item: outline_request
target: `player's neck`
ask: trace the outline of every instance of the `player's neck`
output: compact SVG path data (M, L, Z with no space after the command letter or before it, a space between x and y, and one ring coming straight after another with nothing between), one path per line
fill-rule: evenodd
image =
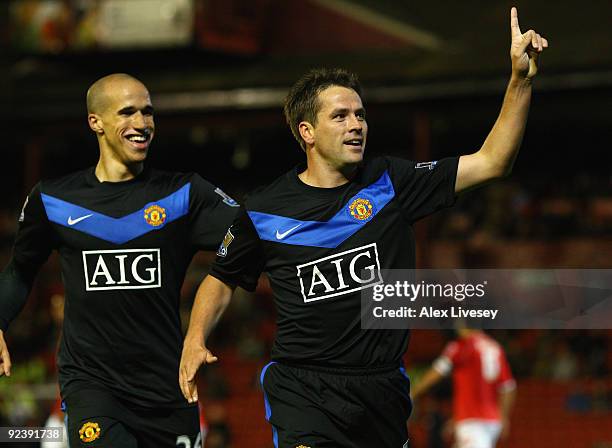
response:
M298 175L299 179L304 183L310 186L321 188L332 188L340 186L349 182L355 175L357 171L358 165L352 165L339 168L332 166L324 161L318 160L307 159L307 169Z
M458 333L461 338L467 338L471 336L479 333L479 331L474 329L464 328L462 328L458 330Z
M140 162L131 164L125 164L113 159L109 159L101 157L95 169L95 177L101 182L121 182L133 179L144 170L144 163Z

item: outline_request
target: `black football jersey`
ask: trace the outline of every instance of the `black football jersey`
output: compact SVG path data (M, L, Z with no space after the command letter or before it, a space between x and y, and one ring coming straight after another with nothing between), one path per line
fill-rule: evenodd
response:
M78 388L101 386L138 405L176 407L187 405L178 387L178 370L183 338L179 314L180 291L188 265L197 249L215 250L238 209L233 200L196 174L168 173L147 168L134 179L115 183L97 181L93 168L51 181L43 181L33 189L23 210L14 249L14 258L19 264L38 267L46 260L52 250L58 250L65 289L65 313L58 359L60 386L64 398Z
M449 158L435 162L419 163L391 157L383 157L365 161L352 182L333 188L318 188L306 185L297 176L304 167L298 167L247 199L225 237L210 274L227 283L253 290L262 271L266 272L270 281L277 309L277 334L271 357L276 361L334 367L369 367L398 364L408 342L408 331L392 330L361 330L360 291L383 282L381 270L415 268L415 243L412 224L419 219L454 203L458 158Z

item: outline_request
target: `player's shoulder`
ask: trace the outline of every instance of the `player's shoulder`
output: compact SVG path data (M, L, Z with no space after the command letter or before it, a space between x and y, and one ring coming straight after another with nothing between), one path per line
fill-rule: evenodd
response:
M419 173L425 173L436 169L443 165L446 166L447 163L452 162L453 158L446 158L438 160L420 161L394 156L384 156L381 157L389 170L402 174L411 173L415 174Z
M156 168L150 168L148 179L151 182L173 186L181 186L193 181L197 182L200 177L197 173L191 172L169 171Z
M417 164L416 162L408 159L387 155L380 155L365 160L362 169L363 177L366 182L370 180L378 179L385 173L393 180L404 177L411 174L414 170Z
M198 188L214 188L214 184L209 180L201 176L199 173L191 171L186 172L174 171L166 171L155 168L151 170L151 179L154 181L163 182L171 184L182 185L189 183Z
M213 200L211 201L219 200L231 207L238 207L239 203L221 189L199 174L195 172L172 172L159 170L155 170L152 174L156 183L167 184L169 190L174 191L188 189L189 193L189 197L193 200Z
M91 167L58 177L49 179L43 179L37 184L35 188L39 189L41 193L53 195L67 191L73 191L85 187L87 184L87 177L93 173L93 167Z
M395 170L405 171L407 170L415 172L425 172L453 165L457 163L458 157L447 157L435 160L423 161L417 161L410 159L394 156L387 156L389 155L379 157L378 164L384 164L388 169Z
M248 210L270 212L278 208L282 208L293 201L295 201L296 193L295 184L296 170L293 169L280 176L270 183L256 188L247 195L244 202L245 208Z
M416 162L407 159L386 155L381 155L370 158L366 158L363 163L361 171L364 183L365 182L376 180L380 178L380 176L386 173L392 178L404 173L415 168Z
M500 347L501 347L501 345L498 341L488 334L484 332L480 332L476 334L477 341L478 340L480 340L484 342L493 346Z
M375 175L379 173L383 172L389 168L391 164L388 156L382 155L383 156L379 155L371 157L366 157L363 162L361 166L361 172L366 175L370 174Z
M373 168L383 169L387 169L392 168L399 166L412 166L416 165L416 162L412 160L390 155L383 155L372 158L370 162Z
M185 189L189 191L191 195L205 194L210 193L215 189L213 185L199 174L194 172L167 171L155 168L151 168L147 183L156 189L170 193Z

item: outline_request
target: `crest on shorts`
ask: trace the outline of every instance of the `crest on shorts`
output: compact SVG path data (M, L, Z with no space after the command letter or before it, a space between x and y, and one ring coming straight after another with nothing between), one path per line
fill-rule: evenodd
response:
M300 445L296 446L296 448L311 448L308 446L303 445Z
M360 221L364 221L368 219L372 216L373 208L372 204L369 199L363 198L356 198L350 203L349 208L350 213L352 217Z
M85 422L79 430L79 436L81 440L86 443L92 442L100 437L101 430L98 423L92 422Z
M155 227L161 226L165 221L167 216L164 208L156 204L148 207L144 210L144 218L148 225Z
M234 236L231 232L231 226L227 231L225 236L219 248L218 247L217 255L221 257L225 257L227 254L228 247L232 242L234 240Z

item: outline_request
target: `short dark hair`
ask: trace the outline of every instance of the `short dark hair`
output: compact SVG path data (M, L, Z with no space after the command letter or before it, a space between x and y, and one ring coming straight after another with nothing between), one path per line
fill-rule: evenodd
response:
M311 70L304 75L293 85L285 99L284 106L284 112L286 120L294 136L305 151L305 143L301 137L299 131L299 123L306 120L316 126L316 119L320 106L318 99L319 93L331 86L339 86L353 89L357 94L361 96L362 89L359 81L357 75L346 70L337 68L319 68Z

